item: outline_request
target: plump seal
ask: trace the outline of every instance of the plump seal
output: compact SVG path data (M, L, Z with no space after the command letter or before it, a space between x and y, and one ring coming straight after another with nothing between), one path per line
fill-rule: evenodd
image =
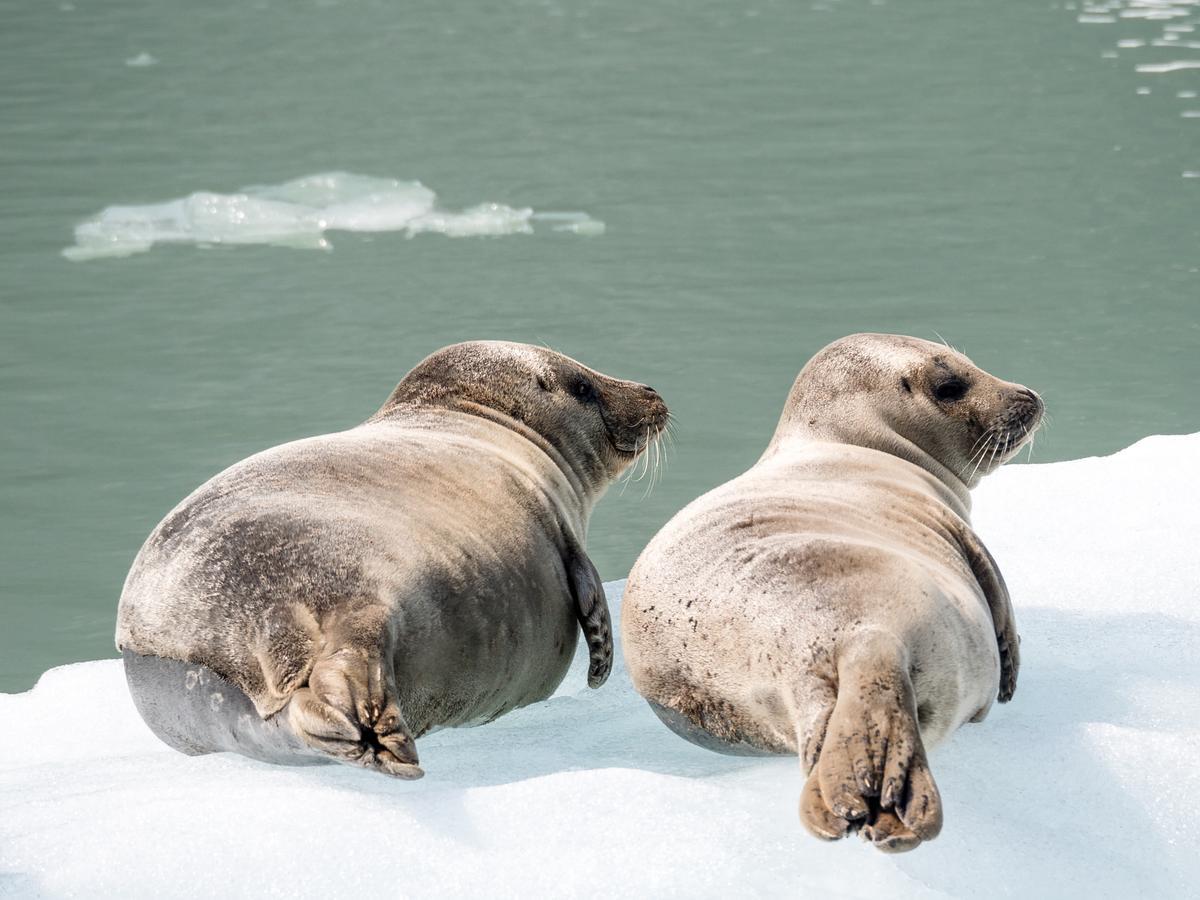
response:
M608 675L612 657L610 619L600 579L584 550L589 514L605 488L639 456L666 424L668 411L659 394L645 385L610 378L547 349L511 343L473 341L439 350L411 370L372 419L347 431L296 441L256 454L214 477L179 504L149 536L131 568L120 600L116 636L132 694L144 719L164 741L190 754L229 749L258 759L298 764L334 758L405 778L421 775L413 739L437 727L481 723L549 696L565 676L581 628L590 650L589 684L597 688Z
M1002 574L969 524L969 487L1014 455L1039 425L1044 405L1035 393L1020 385L997 380L948 347L908 337L862 333L837 341L820 351L799 373L770 446L753 468L688 505L646 546L630 576L622 605L622 637L634 684L668 726L695 743L732 753L799 754L807 777L799 812L806 827L820 838L837 839L856 829L882 850L904 850L934 837L942 826L942 808L925 751L967 721L981 721L995 696L1006 702L1017 686L1018 636Z

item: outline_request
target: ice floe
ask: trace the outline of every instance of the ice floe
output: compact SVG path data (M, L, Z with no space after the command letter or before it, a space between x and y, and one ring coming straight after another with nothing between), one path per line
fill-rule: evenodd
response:
M257 244L323 249L331 247L327 232L402 232L410 237L424 233L439 233L450 237L493 236L533 233L536 224L551 230L586 235L603 234L604 223L582 212L544 212L489 202L456 211L438 207L436 193L419 182L367 176L343 172L329 172L310 175L276 185L249 186L228 194L203 191L160 203L110 206L75 227L75 245L63 249L63 255L75 262L103 257L124 257L149 250L156 244L236 245Z
M128 698L118 661L87 662L50 670L29 693L0 696L0 894L19 896L221 897L250 896L727 897L731 896L1076 897L1193 896L1200 879L1200 769L1194 764L1200 736L1200 589L1199 435L1149 438L1112 457L1005 468L977 490L975 523L1008 577L1023 638L1021 683L1012 704L995 707L985 723L966 726L933 753L932 764L947 808L943 835L906 856L886 857L856 839L825 845L804 834L795 811L802 781L796 759L730 759L690 746L664 729L634 693L619 661L608 686L586 690L582 656L554 698L475 729L443 731L418 741L427 778L410 784L342 766L287 770L228 755L188 758L165 748L144 728ZM622 585L607 586L617 615Z
M150 67L158 64L159 60L151 54L143 51L125 60L125 65L133 68Z

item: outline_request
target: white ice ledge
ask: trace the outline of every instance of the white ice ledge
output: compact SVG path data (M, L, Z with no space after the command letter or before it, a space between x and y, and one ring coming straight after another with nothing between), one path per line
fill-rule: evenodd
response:
M953 736L931 759L946 807L943 835L909 855L886 857L854 838L828 846L802 832L796 810L802 779L797 761L730 759L690 746L667 731L634 694L620 664L607 687L588 692L580 659L555 698L480 728L442 732L418 741L426 779L410 784L342 766L287 770L228 755L188 758L161 746L142 725L127 696L118 661L91 662L50 670L29 693L0 697L0 892L23 896L646 896L1128 897L1189 895L1200 882L1200 666L1199 498L1195 473L1200 435L1150 438L1112 457L1003 469L977 492L976 525L1002 565L1018 608L1024 666L1015 700ZM608 586L616 606L622 585Z
M262 244L302 248L331 249L327 232L402 232L409 237L424 233L438 233L451 237L496 236L533 233L536 223L550 230L585 235L602 235L605 224L581 212L542 212L488 201L457 212L438 207L436 194L418 181L405 181L339 172L327 172L305 176L282 184L246 187L229 194L201 191L182 198L152 204L110 206L75 227L75 244L62 250L65 257L74 261L128 256L149 250L157 244L232 245Z

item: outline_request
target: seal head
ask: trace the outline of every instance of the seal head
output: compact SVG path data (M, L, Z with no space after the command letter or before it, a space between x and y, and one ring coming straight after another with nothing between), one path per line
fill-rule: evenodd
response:
M836 340L817 353L803 368L793 386L767 455L793 440L826 440L880 450L915 463L935 475L963 499L981 478L1012 458L1038 428L1045 408L1040 396L1023 385L1002 380L975 366L965 355L947 346L903 335L863 333Z
M670 414L660 394L648 385L612 378L547 348L507 342L477 341L452 345L432 354L408 373L371 421L387 421L423 407L438 407L482 416L517 430L539 444L573 476L589 502L594 502L606 489L664 429Z

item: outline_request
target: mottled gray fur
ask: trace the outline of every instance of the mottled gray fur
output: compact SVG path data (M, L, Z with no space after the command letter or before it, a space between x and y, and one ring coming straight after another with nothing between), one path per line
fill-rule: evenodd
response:
M652 388L602 375L550 350L510 343L474 342L443 348L413 369L371 420L347 431L297 441L259 453L215 476L175 508L147 539L128 576L119 606L116 642L125 653L130 688L150 726L187 752L229 749L230 734L246 734L246 755L321 755L407 778L420 775L413 739L437 727L482 723L551 694L568 668L581 627L591 650L590 685L606 679L613 655L609 617L599 577L584 551L588 518L599 496L665 426L667 409ZM269 729L232 730L224 712L191 702L186 692L211 683L222 697L239 690L238 715L250 704ZM279 733L281 747L262 749Z

